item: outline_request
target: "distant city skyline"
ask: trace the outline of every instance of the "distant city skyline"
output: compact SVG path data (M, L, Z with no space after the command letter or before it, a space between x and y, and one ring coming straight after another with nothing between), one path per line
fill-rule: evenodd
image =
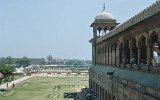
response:
M124 22L156 1L157 0L131 0L133 1L127 0L82 0L78 1L74 0L0 0L0 57L10 56L15 58L19 58L25 56L29 58L41 58L50 55L54 56L52 57L67 59L65 58L80 59L91 59L91 45L88 41L92 38L92 28L89 27L92 22L94 21L94 17L103 10L103 5L105 1L107 11L112 14L114 18L116 18L118 23L122 23Z

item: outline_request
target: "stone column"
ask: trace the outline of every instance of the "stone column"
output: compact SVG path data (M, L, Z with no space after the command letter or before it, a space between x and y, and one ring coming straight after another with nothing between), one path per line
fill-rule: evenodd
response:
M89 79L89 87L92 88L91 85L91 79Z
M115 49L113 47L112 52L112 66L115 66Z
M93 34L94 32L93 37L97 37L97 27L93 26Z
M133 67L130 61L131 61L131 60L133 57L133 49L134 48L130 47L130 59L129 63L130 63L130 68L132 68ZM135 58L134 57L134 59L135 59Z
M119 59L120 59L119 56L119 47L117 47L116 50L116 66L120 66Z
M107 56L106 55L106 47L104 53L105 60L104 58L105 62L105 65L107 65L106 60Z
M150 66L151 68L151 40L149 39L147 39L147 63L148 71L152 70L151 69Z
M109 49L109 65L111 65L111 49Z
M98 96L98 91L97 82L96 84L96 91L95 89L96 93L96 96Z
M103 48L103 65L105 65L105 48Z
M105 90L103 88L103 100L105 100Z
M102 100L102 88L100 86L100 93L99 94L100 100Z
M138 65L140 65L141 55L141 50L140 46L137 47L138 51Z
M108 50L106 50L106 65L108 65ZM107 47L107 49L108 49L108 48Z
M112 49L110 49L110 64L112 67Z
M109 56L109 50L107 50L107 65L109 65L109 58L110 54Z
M126 67L126 61L125 63L126 59L125 54L125 50L123 46L122 57L122 63L124 66L122 67Z
M130 47L130 60L133 56L133 48Z
M98 84L98 97L100 97L100 86Z

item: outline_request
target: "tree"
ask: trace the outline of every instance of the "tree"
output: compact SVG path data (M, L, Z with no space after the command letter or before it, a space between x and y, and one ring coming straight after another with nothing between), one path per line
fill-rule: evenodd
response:
M13 58L10 56L6 57L7 58L4 57L0 58L0 64L3 65L7 65L5 64L9 65L13 65L15 63Z
M15 67L13 66L4 65L0 65L0 72L2 76L0 78L0 84L1 84L3 79L9 77L9 76L13 76L13 72L15 71Z
M29 58L25 57L23 57L23 58L16 61L16 63L18 66L19 67L26 67L30 65L31 65L31 60Z
M0 63L1 65L5 65L6 63L6 59L7 58L4 57L0 58Z
M46 61L42 60L40 63L40 65L45 65L46 63Z
M11 56L7 56L9 57L6 57L6 64L10 65L14 64L14 60Z

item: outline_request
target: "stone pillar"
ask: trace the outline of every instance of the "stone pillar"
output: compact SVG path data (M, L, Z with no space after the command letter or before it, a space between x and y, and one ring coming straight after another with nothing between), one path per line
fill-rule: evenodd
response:
M104 96L104 100L107 100L107 93L105 89L104 93L105 91Z
M105 90L103 88L103 100L107 100L105 98Z
M110 56L109 58L110 54L109 56L110 53L108 49L108 55L107 53L108 57L108 58L107 62L109 66L110 64L109 60L110 62Z
M89 88L91 88L91 79L89 79Z
M97 27L93 26L93 37L97 37Z
M125 54L125 50L123 46L122 57L122 63L124 66L122 67L126 67L126 61L125 63L126 59Z
M96 93L95 92L96 96L98 96L97 89L97 85L96 83L96 89L95 91Z
M110 66L112 66L112 49L110 49Z
M100 54L99 59L100 64L99 62L100 66L101 64L101 60L102 62L101 57L101 50L99 56Z
M100 60L100 65L104 64L103 63L103 51L101 49Z
M114 61L114 66L117 66L116 62L117 56L117 52L115 47L114 52L115 52Z
M130 46L130 60L133 56L133 50Z
M118 66L120 66L119 59L120 59L119 56L119 48L117 46L116 51L116 66L120 67Z
M99 98L100 91L99 84L98 87L98 96Z
M138 45L137 50L138 48L138 65L140 65L141 61L140 62L141 58L141 49Z
M108 65L108 50L106 50L106 65ZM108 49L108 48L107 47L107 49Z
M102 100L102 88L100 86L100 93L99 94L100 100Z
M94 65L96 65L96 49L95 45L92 45L92 60Z
M105 48L103 48L103 65L105 65Z
M134 48L130 47L130 59L129 63L130 63L130 68L132 68L132 66L131 62L130 62L132 58L133 58L133 49ZM134 59L135 59L135 58L134 57Z
M151 40L149 39L147 39L147 63L148 71L152 70L151 69L150 67L151 65Z
M112 66L115 66L115 49L112 49Z
M111 49L109 49L109 65L111 65Z
M106 53L107 54L106 51L106 47L104 52L106 52L104 53L105 59L104 58L105 62L105 65L107 65L106 59L107 59Z

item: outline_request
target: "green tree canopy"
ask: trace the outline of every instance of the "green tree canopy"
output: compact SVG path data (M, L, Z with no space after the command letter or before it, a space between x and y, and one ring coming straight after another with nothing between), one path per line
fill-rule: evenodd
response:
M10 65L15 63L14 59L10 56L6 57L6 64L9 64Z
M0 65L0 72L2 76L1 78L0 76L0 85L2 81L2 80L7 77L10 76L12 76L14 71L15 71L15 67L13 66L4 65Z
M25 57L23 57L23 58L16 61L16 65L17 63L18 67L22 67L20 66L25 67L26 67L30 65L31 65L31 60L29 58Z

